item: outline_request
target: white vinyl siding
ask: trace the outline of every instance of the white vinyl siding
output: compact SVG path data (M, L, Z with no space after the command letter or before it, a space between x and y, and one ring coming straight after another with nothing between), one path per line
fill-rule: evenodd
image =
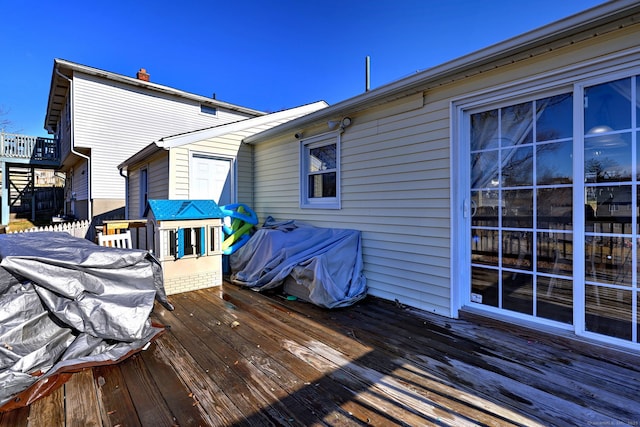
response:
M239 120L248 116L218 109L218 114L214 115L200 113L200 102L163 94L111 81L106 81L97 77L75 73L74 78L74 102L75 146L91 148L93 185L92 192L94 198L124 198L124 180L118 174L117 165L151 143L165 137L218 125Z
M365 274L371 294L443 314L449 315L449 288L450 278L448 254L450 250L449 205L448 103L444 102L430 104L422 109L421 95L415 95L409 99L391 104L389 110L375 110L367 114L353 118L353 123L341 136L341 188L342 210L302 210L298 205L299 184L298 179L298 141L293 139L255 144L255 188L256 210L261 218L271 215L278 219L294 218L324 227L356 229L362 231Z
M342 210L301 210L298 205L299 185L298 141L291 135L257 141L253 158L255 163L254 190L255 209L261 218L270 215L277 219L299 219L319 226L357 229L362 231L365 274L371 294L444 315L457 316L456 291L452 286L461 286L458 259L467 259L468 255L456 239L468 239L467 234L455 235L462 228L456 224L453 229L451 217L462 210L462 201L451 199L453 180L462 171L469 168L468 164L451 164L451 149L459 142L451 139L451 101L473 93L478 102L490 102L493 89L498 88L515 98L539 89L539 82L533 80L542 73L554 72L549 79L557 85L571 78L570 70L580 61L599 60L608 54L617 55L625 48L637 49L637 29L630 28L620 31L618 40L611 34L564 47L533 58L516 62L465 77L434 83L424 87L424 108L415 107L415 96L356 113L346 112L353 118L353 124L343 132L341 143L341 180ZM326 122L304 131L305 137L326 132ZM560 68L568 69L564 75L553 71Z
M128 197L128 211L129 219L137 219L141 218L140 212L144 210L144 206L140 206L141 197L140 192L140 170L144 168L147 170L147 183L148 199L168 199L168 184L169 178L168 169L168 153L164 151L153 156L146 162L134 165L129 168L128 173L129 181L128 186L129 190Z
M88 164L86 160L81 159L72 166L72 183L71 192L74 193L75 200L87 200L88 196L88 182L86 178L89 172L88 168ZM68 197L72 197L69 194Z
M236 161L235 167L236 171L235 176L237 180L234 186L236 190L235 200L239 203L244 203L251 207L254 201L253 174L253 147L242 143L243 139L259 132L266 130L292 119L288 118L267 123L240 131L232 132L219 136L171 148L171 165L172 171L170 175L172 180L170 193L172 198L189 198L190 162L191 154L196 153L202 155L232 159Z

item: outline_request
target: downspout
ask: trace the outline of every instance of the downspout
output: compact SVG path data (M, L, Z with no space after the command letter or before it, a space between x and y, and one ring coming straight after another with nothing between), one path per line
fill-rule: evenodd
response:
M125 175L122 168L119 169L119 173L125 180L125 220L129 220L128 201L128 186L129 184L128 173Z
M75 150L75 141L74 137L75 133L74 110L73 85L73 80L60 73L56 67L55 73L69 82L69 93L70 101L69 105L70 111L70 119L71 123L70 130L70 152L76 155L87 160L87 180L88 201L87 199L88 207L88 219L91 223L93 219L92 205L91 162L90 156L85 155Z

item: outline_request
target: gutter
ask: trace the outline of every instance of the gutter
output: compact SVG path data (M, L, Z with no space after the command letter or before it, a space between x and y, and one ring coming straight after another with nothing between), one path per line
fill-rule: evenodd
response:
M640 20L640 3L636 0L613 0L587 10L493 45L425 70L340 102L330 107L257 134L245 138L244 142L249 144L290 132L294 133L323 120L355 113L385 103L421 92L493 69L503 65L514 63L582 40L588 39L630 25L637 24Z
M123 173L123 169L119 169L119 173L125 180L125 220L129 220L128 201L128 194L129 194L128 190L129 180L128 173L126 174Z
M69 95L70 101L69 105L70 111L70 119L71 123L70 130L70 152L76 155L87 160L87 187L88 192L87 196L88 210L88 220L93 221L92 200L92 188L91 165L91 160L90 156L85 155L75 150L75 133L74 108L73 87L73 83L72 79L64 76L56 66L55 73L69 82Z

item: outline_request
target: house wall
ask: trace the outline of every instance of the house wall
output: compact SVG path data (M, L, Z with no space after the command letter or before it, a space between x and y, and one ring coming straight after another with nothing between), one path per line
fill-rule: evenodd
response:
M341 210L300 209L299 204L299 142L291 135L259 141L255 145L254 206L260 218L270 215L278 219L298 219L320 226L362 230L365 273L371 294L448 316L452 315L452 292L453 272L451 255L454 231L451 225L452 207L451 191L459 169L468 169L468 165L451 165L451 147L459 142L450 140L452 133L450 111L453 100L474 94L479 99L490 100L496 87L516 97L516 90L508 86L513 83L524 95L540 88L539 76L545 74L548 85L566 85L571 88L572 71L578 62L586 63L625 49L637 49L639 26L635 25L620 31L569 45L529 59L519 61L452 82L439 82L424 88L424 93L352 114L353 124L344 131L341 141ZM328 131L325 125L305 130L304 134L309 136ZM596 70L607 66L595 64L590 68ZM566 70L554 76L559 69Z
M148 199L169 199L169 156L168 152L164 150L155 154L146 161L131 166L128 170L128 178L129 184L127 209L128 207L128 219L141 219L140 211L145 208L140 206L141 199L140 190L140 170L146 168L147 170L147 185Z
M91 150L92 198L97 199L121 200L124 206L125 186L124 178L120 176L116 166L152 142L164 137L239 120L249 116L218 108L218 115L201 114L199 102L151 91L141 87L135 87L76 72L74 76L74 139L76 148L87 148Z

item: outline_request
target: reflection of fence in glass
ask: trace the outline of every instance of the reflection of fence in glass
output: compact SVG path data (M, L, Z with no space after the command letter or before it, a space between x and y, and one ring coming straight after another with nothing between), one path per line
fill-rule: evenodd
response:
M520 269L529 271L533 269L534 236L532 231L518 230L497 230L474 228L472 232L471 248L472 252L472 263L496 266L500 265L507 268ZM535 246L537 262L536 267L537 271L570 276L572 272L573 244L572 225L561 222L554 222L552 230L539 231L535 239Z
M632 239L620 237L602 236L588 236L586 239L585 249L587 281L601 283L628 286L632 286Z

